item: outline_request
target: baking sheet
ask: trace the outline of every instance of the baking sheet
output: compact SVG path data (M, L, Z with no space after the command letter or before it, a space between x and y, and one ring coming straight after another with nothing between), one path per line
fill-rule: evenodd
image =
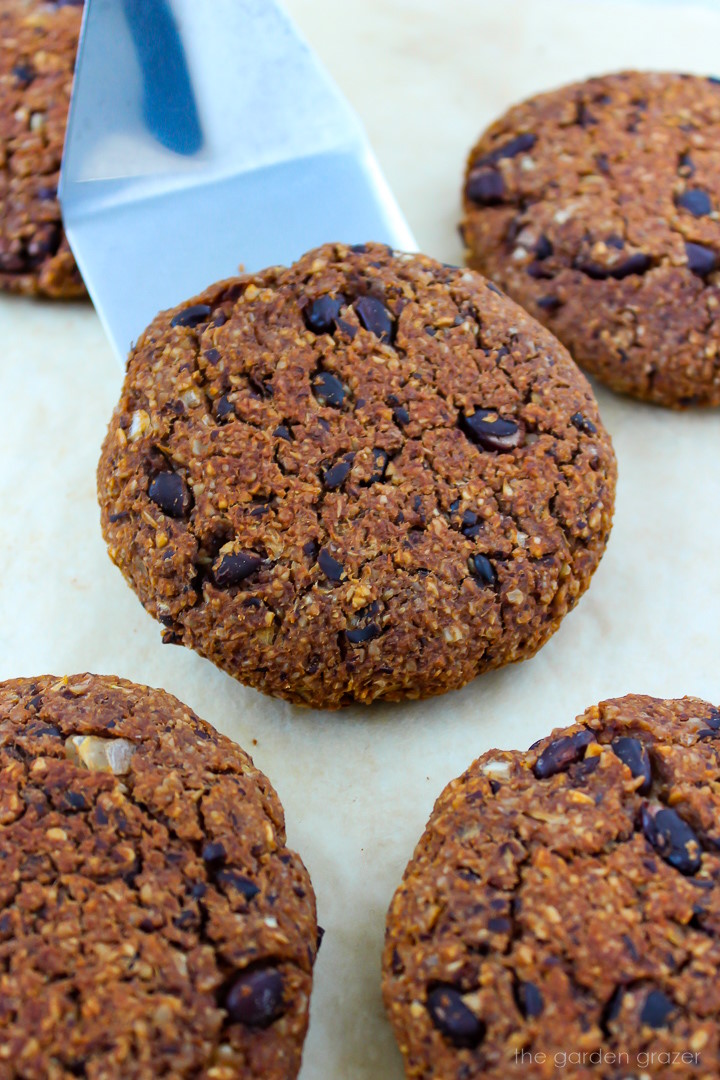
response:
M603 697L636 691L674 697L689 693L720 701L717 618L720 566L717 550L720 497L720 414L675 415L598 392L603 418L613 437L620 464L617 516L609 547L589 592L534 660L481 678L460 692L427 702L325 714L298 710L244 688L191 652L160 644L160 634L108 559L99 531L94 476L99 448L122 378L96 318L86 304L53 305L0 299L0 614L0 678L93 670L164 687L250 751L274 782L285 805L290 843L302 853L313 877L326 936L319 956L302 1080L401 1080L402 1066L380 1004L379 965L385 909L441 787L490 746L523 747ZM695 5L592 3L587 0L286 0L287 5L363 118L384 168L422 248L445 261L459 261L458 188L464 155L482 127L515 99L576 77L631 66L710 72L717 68L720 15Z

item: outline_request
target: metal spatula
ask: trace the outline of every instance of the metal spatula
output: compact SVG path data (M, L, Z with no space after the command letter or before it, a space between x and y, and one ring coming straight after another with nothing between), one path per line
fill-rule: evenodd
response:
M236 273L239 263L249 270L292 261L308 248L333 239L355 244L372 238L404 250L416 250L414 239L380 171L358 119L275 0L87 0L60 186L65 228L82 275L112 343L121 358L157 311L182 301L214 281Z

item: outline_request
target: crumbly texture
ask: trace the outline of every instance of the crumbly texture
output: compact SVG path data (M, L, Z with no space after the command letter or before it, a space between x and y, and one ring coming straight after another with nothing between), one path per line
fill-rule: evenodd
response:
M244 752L168 694L115 678L86 675L21 679L0 685L0 1080L154 1080L162 1075L195 1080L287 1080L297 1075L307 1023L317 931L313 890L300 858L286 848L282 807L272 787Z
M720 958L720 710L698 699L664 700L632 695L593 706L570 728L557 730L525 752L489 751L441 794L388 914L383 983L386 1006L405 1059L407 1077L452 1080L518 1077L548 1080L562 1072L575 1078L684 1077L712 1080L720 1074L720 990L716 976Z
M82 3L54 2L43 0L2 0L0 7L0 288L13 292L57 298L84 297L85 289L63 230L57 190L82 12Z
M149 611L166 625L164 640L189 645L247 684L298 703L334 707L351 702L426 696L461 686L481 671L532 655L550 636L586 587L605 547L613 506L616 462L589 386L562 346L492 285L473 273L369 243L358 250L331 244L310 252L294 265L220 283L186 304L157 316L130 356L126 382L103 448L98 477L103 530L112 557Z
M470 154L465 175L463 231L469 263L495 280L562 340L578 363L617 391L670 407L720 405L720 80L671 74L629 72L593 79L536 97L510 110L484 133Z

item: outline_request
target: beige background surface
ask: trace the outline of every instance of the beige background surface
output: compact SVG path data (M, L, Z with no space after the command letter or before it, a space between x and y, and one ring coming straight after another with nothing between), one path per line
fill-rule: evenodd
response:
M541 654L523 665L485 677L461 692L422 704L325 714L301 712L247 690L189 651L161 645L159 629L143 611L107 557L98 529L93 476L100 442L122 378L90 308L0 300L0 677L94 670L165 687L251 751L277 787L286 808L291 843L301 851L314 878L326 937L319 960L302 1080L399 1080L403 1073L379 998L379 962L385 909L440 789L478 754L491 746L522 747L599 699L632 691L675 697L687 692L720 701L718 651L720 440L719 413L674 415L599 393L604 419L613 436L621 468L616 523L608 551L588 595ZM577 76L628 66L651 66L707 72L719 65L720 18L692 5L591 3L581 0L288 0L289 7L361 114L396 194L423 249L447 261L458 261L458 188L464 154L482 127L510 101Z

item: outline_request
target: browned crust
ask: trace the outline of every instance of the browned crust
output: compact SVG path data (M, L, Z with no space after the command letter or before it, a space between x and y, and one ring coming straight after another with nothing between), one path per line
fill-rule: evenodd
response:
M671 74L627 72L593 79L538 96L515 107L488 128L471 151L466 166L463 229L469 264L491 277L560 338L580 365L617 391L670 407L720 405L720 84L715 80ZM687 243L700 246L704 252L688 253ZM696 214L682 203L694 197ZM700 273L714 262L718 268Z
M103 530L112 557L151 614L165 623L165 640L189 645L247 684L298 703L334 707L354 701L424 697L461 686L480 672L531 656L552 634L587 586L606 545L614 503L615 460L590 388L566 352L543 328L478 275L419 256L396 256L382 245L365 245L361 252L331 244L305 255L297 264L223 282L152 322L130 357L124 388L103 447L97 478ZM493 408L522 432L517 448L498 453L474 444L459 426L460 414ZM392 344L361 326L353 302L364 295L383 301L395 324ZM325 295L347 299L334 333L313 333L304 320L314 300ZM259 564L251 575L230 586L217 571L225 555L247 553ZM180 504L172 517L149 494L159 473L172 473ZM342 401L334 407L316 395L317 379L331 376L342 383ZM483 582L469 567L476 555L488 559L494 580ZM204 313L195 327L177 324L199 305ZM339 565L335 581L324 571L322 551ZM353 642L372 623L373 638Z
M525 752L489 751L442 792L389 910L383 965L384 1001L405 1059L407 1077L470 1080L481 1077L547 1078L560 1072L555 1055L603 1052L602 1063L565 1058L568 1076L616 1078L634 1075L715 1077L720 1071L720 999L715 972L720 961L720 830L720 710L698 699L665 700L630 695L589 709L571 728L557 730ZM428 1009L429 993L436 987L451 987L485 1030L474 1047L459 1047L434 1023ZM673 827L689 830L673 864L651 839L647 819L660 810L669 811ZM634 774L611 744L620 737L636 740L648 753L651 781ZM586 744L567 754L567 736ZM652 1068L641 1054L656 1053ZM611 1063L611 1053L629 1055Z
M301 859L286 847L283 812L275 791L248 756L171 695L110 676L22 679L0 683L0 1076L4 1080L64 1080L78 1076L122 1080L151 1080L158 1076L206 1080L286 1080L297 1075L307 1023L317 930L313 890ZM264 1027L233 1022L225 1007L229 986L247 970L280 972L283 987L282 1014ZM110 747L127 755L114 772L83 767L89 747ZM78 748L73 736L93 736Z
M87 295L63 230L57 190L82 12L82 5L59 5L41 0L2 0L0 11L0 287L6 291L57 298L81 297Z

